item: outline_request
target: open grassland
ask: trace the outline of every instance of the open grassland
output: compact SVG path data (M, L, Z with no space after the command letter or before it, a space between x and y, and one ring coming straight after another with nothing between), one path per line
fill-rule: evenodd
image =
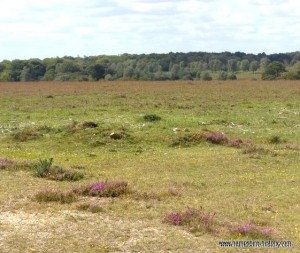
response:
M24 83L0 83L0 252L212 252L299 252L300 232L300 83L289 81L261 82L263 81L185 82L166 82ZM217 243L223 240L291 240L295 247L288 249L252 248L221 248Z

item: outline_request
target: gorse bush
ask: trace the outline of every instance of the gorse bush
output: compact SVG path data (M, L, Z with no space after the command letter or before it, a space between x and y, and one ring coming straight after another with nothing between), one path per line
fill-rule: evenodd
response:
M78 172L74 171L66 170L61 167L57 166L52 166L53 160L53 158L49 158L51 159L46 159L42 160L40 159L38 163L33 165L34 175L38 177L45 178L52 180L61 181L77 181L83 178L84 177L83 173Z
M33 165L34 175L38 177L45 177L49 174L51 166L53 162L53 158L48 158L50 159L40 159L38 163Z

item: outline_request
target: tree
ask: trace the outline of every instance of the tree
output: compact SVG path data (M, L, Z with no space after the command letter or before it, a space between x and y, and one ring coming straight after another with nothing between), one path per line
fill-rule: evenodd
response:
M249 70L253 72L254 72L259 68L259 64L258 61L254 60L253 62L252 60L249 66Z
M215 71L213 72L218 71L222 69L222 65L223 65L221 61L217 59L211 59L209 62L209 64L210 70Z
M65 60L63 61L65 62L56 64L56 72L59 73L71 73L80 72L81 70L78 64L77 65L74 61L70 60Z
M170 73L171 71L171 78L172 80L176 80L179 79L179 75L180 67L178 64L174 64L171 68Z
M237 60L233 59L229 59L227 62L227 68L229 72L236 72L237 70Z
M21 72L20 77L20 81L23 82L31 81L31 77L30 68L26 66L25 66Z
M34 81L39 80L43 77L46 72L46 68L44 64L41 60L37 59L32 59L28 61L27 60L24 67L20 75L20 80L23 81Z
M300 80L300 61L299 61L295 63L294 64L294 65L288 69L288 71L286 73L282 74L282 78L284 79L291 80Z
M261 57L260 63L260 67L261 71L265 71L266 68L270 62L270 60L266 57L262 58Z
M20 76L23 69L25 65L25 62L21 60L13 60L11 63L11 71L10 75L11 81L20 81Z
M241 61L240 64L240 70L245 71L249 71L249 60L245 59Z
M273 61L268 65L262 75L262 79L265 80L273 80L279 77L282 73L286 71L284 66L283 63L282 63L278 61Z
M93 64L89 66L88 66L86 70L86 73L92 77L93 79L98 81L99 80L104 78L105 76L105 67L100 64Z

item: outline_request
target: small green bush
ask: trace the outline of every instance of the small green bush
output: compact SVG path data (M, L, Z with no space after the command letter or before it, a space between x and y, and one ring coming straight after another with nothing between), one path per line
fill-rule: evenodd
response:
M270 142L268 143L275 144L279 144L283 142L281 138L279 137L281 136L273 135L275 136L271 136L268 141Z
M161 117L155 114L147 114L143 116L144 121L151 122L160 121L161 119Z
M203 72L201 79L202 80L207 81L211 81L212 79L212 77L209 72Z
M237 78L237 76L233 73L231 73L227 75L227 79L230 80L236 80Z
M50 169L53 162L53 158L48 158L50 159L43 159L45 160L40 159L38 163L33 165L34 175L38 177L46 177L47 174L49 174Z
M53 161L53 157L49 159L39 160L39 163L33 165L34 175L38 177L45 178L52 180L61 181L77 181L83 178L84 176L82 173L74 171L66 170L61 167L57 166L52 166Z
M98 124L94 122L84 122L82 125L82 126L84 129L89 128L97 128L98 126Z

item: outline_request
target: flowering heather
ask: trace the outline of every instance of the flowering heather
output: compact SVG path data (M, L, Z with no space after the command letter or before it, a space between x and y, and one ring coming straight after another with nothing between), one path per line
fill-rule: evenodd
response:
M208 232L213 233L217 233L216 229L213 228L215 213L204 213L203 209L194 209L188 208L188 209L182 212L173 212L166 215L163 220L163 223L165 223L177 226L186 226L191 232L198 233Z
M226 135L222 132L212 132L206 135L206 140L214 144L227 144L229 140L228 139Z
M83 195L87 195L101 197L117 197L121 195L125 194L129 192L128 185L128 183L124 181L113 181L111 182L96 182L89 184L90 185L80 187L73 190L73 191Z
M252 238L270 238L273 232L272 228L265 227L261 227L254 224L248 223L250 224L239 225L235 227L229 226L228 228L231 234L236 234L246 236L248 236Z

